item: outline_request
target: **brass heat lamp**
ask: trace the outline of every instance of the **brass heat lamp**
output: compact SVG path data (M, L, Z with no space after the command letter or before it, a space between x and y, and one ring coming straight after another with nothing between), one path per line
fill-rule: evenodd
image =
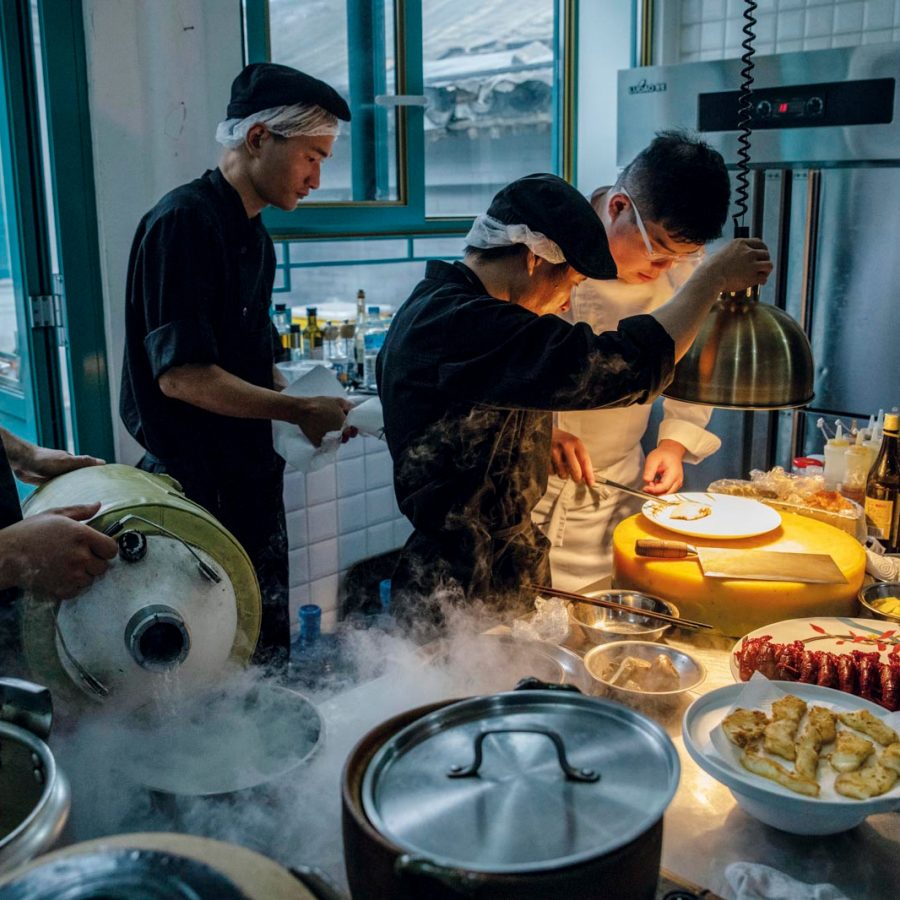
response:
M706 319L696 339L676 367L674 380L663 394L673 399L724 408L764 410L805 406L813 397L813 357L807 336L793 318L777 307L759 302L757 286L744 291L721 294ZM747 229L736 227L736 237L746 236Z

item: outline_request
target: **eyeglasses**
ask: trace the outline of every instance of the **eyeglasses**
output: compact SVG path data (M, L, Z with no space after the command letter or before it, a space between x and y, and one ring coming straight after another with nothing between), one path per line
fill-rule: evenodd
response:
M624 188L620 187L615 190L626 196L631 203L634 213L635 221L644 243L646 256L652 262L669 262L678 263L698 261L704 257L705 253L704 248L688 253L680 253L668 251L659 251L654 248L645 227L641 216L634 200Z

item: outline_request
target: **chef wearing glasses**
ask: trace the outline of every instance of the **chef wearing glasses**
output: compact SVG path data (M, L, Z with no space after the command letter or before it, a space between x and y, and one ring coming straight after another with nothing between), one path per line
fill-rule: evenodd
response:
M728 212L730 185L722 156L702 141L680 131L664 131L627 166L613 186L597 188L590 201L601 220L618 273L615 280L587 279L576 288L567 320L588 323L597 334L616 329L619 322L629 316L650 313L666 302L694 271L707 242L719 237ZM640 509L640 500L612 489L593 487L595 471L608 478L658 495L679 490L683 482L683 462L698 463L718 449L721 441L707 429L711 408L665 399L655 447L645 458L640 442L648 428L653 401L625 407L559 412L553 434L552 471L546 493L532 515L551 543L550 561L554 586L573 591L610 574L612 532L618 522Z

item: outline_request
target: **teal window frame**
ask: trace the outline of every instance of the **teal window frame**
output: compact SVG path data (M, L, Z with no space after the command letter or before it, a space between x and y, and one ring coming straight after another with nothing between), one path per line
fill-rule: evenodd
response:
M315 237L422 236L466 234L474 217L430 217L425 214L425 167L424 108L406 105L397 110L398 162L398 201L357 201L337 203L307 203L296 213L270 209L263 211L263 221L274 239L293 240ZM579 0L555 0L557 11L554 38L557 48L557 69L553 94L555 118L552 165L555 172L571 182L575 171L575 74L577 67L576 35ZM396 0L396 93L418 95L424 94L422 0ZM364 84L378 72L377 28L390 27L371 11L381 7L379 0L348 0L350 38L366 52L350 55L357 63L350 75L351 84ZM244 0L244 26L245 56L248 63L270 60L268 0ZM366 141L386 141L386 131L364 118L358 136L354 131L353 178L372 179L378 175L366 168L366 158L375 156L355 149L367 146ZM364 39L359 29L368 22L369 33Z

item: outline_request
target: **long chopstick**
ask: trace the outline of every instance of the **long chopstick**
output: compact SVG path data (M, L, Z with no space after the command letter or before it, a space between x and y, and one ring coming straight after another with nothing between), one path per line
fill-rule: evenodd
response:
M662 613L626 605L607 600L589 597L585 595L545 586L533 584L526 584L525 587L538 592L600 607L629 612L640 617L655 619L679 626L691 629L713 629L712 625L681 618Z

